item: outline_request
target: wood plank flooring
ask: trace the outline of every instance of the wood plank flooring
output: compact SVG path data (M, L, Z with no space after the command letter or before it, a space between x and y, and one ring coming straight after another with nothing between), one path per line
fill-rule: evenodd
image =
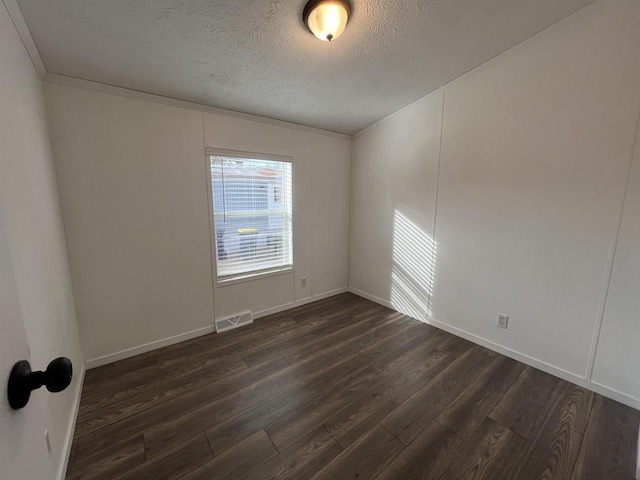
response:
M250 479L475 480L605 480L634 478L640 412L386 308L348 293L257 320L253 325L218 335L212 334L88 371L86 375L67 479Z

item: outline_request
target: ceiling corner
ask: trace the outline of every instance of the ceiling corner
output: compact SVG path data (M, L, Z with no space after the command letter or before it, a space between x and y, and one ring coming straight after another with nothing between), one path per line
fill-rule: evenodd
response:
M43 61L29 29L24 18L21 10L16 0L2 0L17 31L40 78L43 79L47 71Z

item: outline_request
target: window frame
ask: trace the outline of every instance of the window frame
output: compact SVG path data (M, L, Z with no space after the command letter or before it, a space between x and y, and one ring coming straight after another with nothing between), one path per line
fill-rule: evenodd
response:
M294 273L295 244L294 235L294 223L293 219L294 213L294 165L293 156L268 154L260 152L233 150L206 147L205 152L205 158L207 182L207 193L209 216L209 226L212 274L215 288L276 276ZM291 201L292 205L291 226L291 237L292 265L255 270L221 277L218 274L217 261L218 263L217 252L214 210L212 190L213 186L211 174L211 159L214 156L282 162L290 163L291 167Z

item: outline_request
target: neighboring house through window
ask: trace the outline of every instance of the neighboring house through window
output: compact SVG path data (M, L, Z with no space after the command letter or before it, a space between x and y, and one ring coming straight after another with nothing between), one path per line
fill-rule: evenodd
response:
M292 268L293 260L292 216L292 164L288 161L272 160L267 158L211 154L209 158L214 238L215 243L217 278L221 281Z

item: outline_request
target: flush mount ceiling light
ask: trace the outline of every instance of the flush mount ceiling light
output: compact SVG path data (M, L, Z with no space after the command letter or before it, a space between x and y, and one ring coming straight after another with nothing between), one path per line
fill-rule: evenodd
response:
M351 11L351 5L349 0L310 0L306 5L303 12L303 17L305 24L316 37L324 41L332 41L342 34L348 21Z

